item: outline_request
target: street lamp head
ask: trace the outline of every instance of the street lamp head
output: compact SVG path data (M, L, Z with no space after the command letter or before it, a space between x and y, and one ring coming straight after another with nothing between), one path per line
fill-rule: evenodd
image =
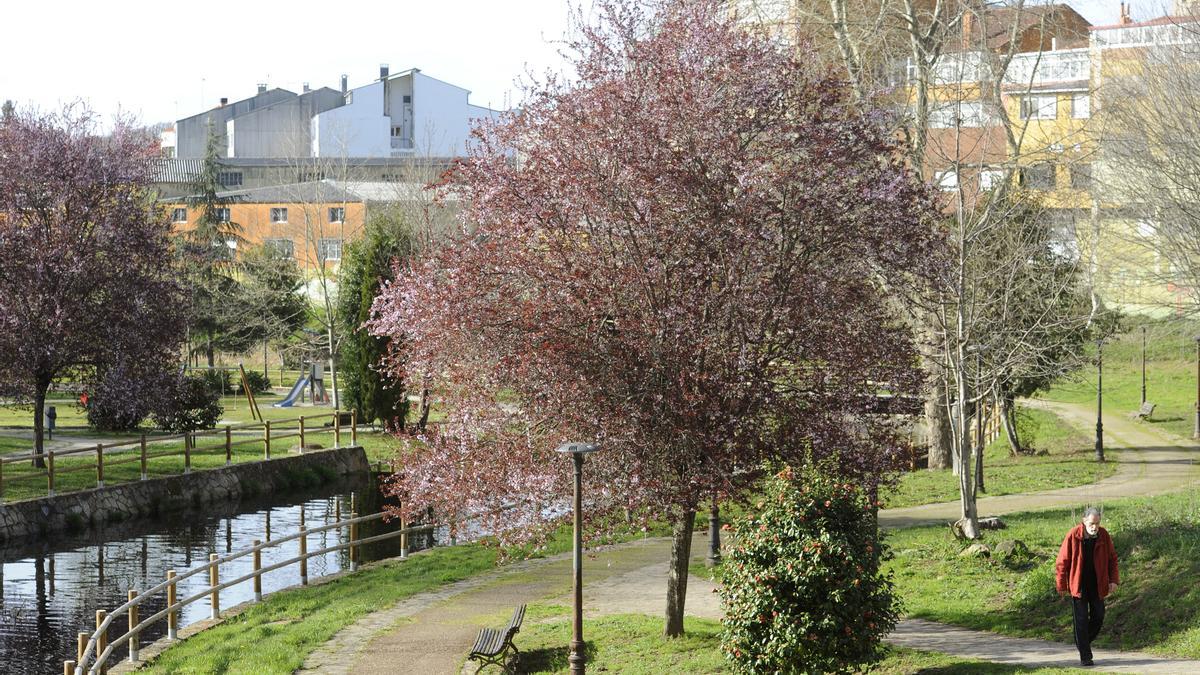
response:
M579 442L569 442L559 446L555 451L564 454L583 455L598 451L601 447L597 444L590 444Z

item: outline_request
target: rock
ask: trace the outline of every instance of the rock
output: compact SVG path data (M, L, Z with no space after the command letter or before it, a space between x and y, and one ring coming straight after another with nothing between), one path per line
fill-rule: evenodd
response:
M1030 553L1028 547L1021 540L1006 540L997 544L994 549L995 555L1000 558L1019 557L1027 557Z
M961 552L960 551L959 557L973 557L977 558L986 557L990 557L991 553L990 549L985 545L981 543L977 543L969 546Z
M1006 524L998 517L989 517L987 518L981 518L978 522L980 529L987 530L998 530L1006 528Z

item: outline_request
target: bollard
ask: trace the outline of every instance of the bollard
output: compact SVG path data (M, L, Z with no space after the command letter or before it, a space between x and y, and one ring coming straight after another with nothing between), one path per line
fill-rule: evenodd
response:
M355 542L357 538L357 522L351 522L349 528L349 535L350 541L349 550L350 568L351 572L357 571L358 565L358 551ZM358 517L357 512L351 511L351 521Z
M146 437L143 433L140 437L140 479L144 481L148 479L147 462L147 446Z
M298 420L299 438L299 453L303 455L305 448L305 433L304 416L299 416Z
M172 641L177 640L177 610L173 608L177 601L176 597L177 591L175 580L176 574L175 570L168 570L166 576L169 583L167 587L167 601L168 611L167 615L168 631L167 638Z
M351 441L352 445L357 445L357 411L352 409L351 414Z
M130 635L128 646L128 662L133 663L138 662L139 658L138 654L139 650L139 634L135 632ZM139 623L139 605L131 605L128 611L128 627L131 632ZM137 598L139 592L135 589L128 590L128 600L131 602Z
M211 619L215 620L219 618L220 614L219 592L217 588L219 581L219 569L217 561L219 557L216 553L209 555L209 573L210 589Z
M302 525L299 528L300 537L299 538L299 551L300 561L299 559L301 585L308 586L308 570L307 547L307 528Z
M341 437L340 411L336 409L334 411L334 426L335 440L334 447L341 447L340 441Z
M225 462L227 466L232 464L232 451L231 430L231 426L227 425L225 428Z
M107 647L108 637L106 628L102 632L100 628L106 616L106 610L97 610L95 615L97 631L96 638L96 658L99 659L99 657ZM102 672L105 670L104 666L97 661L95 671Z
M253 545L255 549L253 553L253 570L255 574L253 581L253 589L255 602L261 602L262 598L261 581L261 551L257 549L261 544L261 540L254 540Z
M270 459L270 444L271 440L270 433L270 428L271 422L268 420L264 422L264 459Z
M189 474L191 470L191 460L192 436L190 433L185 433L184 436L185 445L184 450L184 457L185 461L184 474Z
M104 487L104 463L103 444L96 444L97 462L97 487Z
M51 448L47 448L46 451L47 467L48 489L48 496L55 496L54 453Z

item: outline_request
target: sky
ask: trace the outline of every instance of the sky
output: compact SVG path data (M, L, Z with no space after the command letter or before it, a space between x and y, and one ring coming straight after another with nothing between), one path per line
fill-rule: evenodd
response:
M249 0L213 3L167 3L145 0L53 1L5 3L5 34L0 47L0 98L46 110L80 99L105 118L122 111L147 125L194 115L216 105L222 96L234 101L253 95L259 82L300 93L303 85L337 87L344 72L352 89L377 78L381 63L387 63L393 73L412 68L472 91L470 102L499 109L519 102L517 82L526 73L562 69L557 43L568 29L570 8L580 0L409 0L375 1ZM1068 0L1072 6L1095 25L1116 23L1120 0ZM1164 0L1134 2L1133 15L1138 20L1161 15Z

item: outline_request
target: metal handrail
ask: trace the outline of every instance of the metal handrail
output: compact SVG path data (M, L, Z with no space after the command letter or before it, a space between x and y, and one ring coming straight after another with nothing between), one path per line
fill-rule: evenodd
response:
M436 528L437 524L426 524L403 527L391 532L355 539L352 535L345 541L265 566L259 566L249 574L214 585L174 603L128 627L126 633L109 642L107 638L108 628L116 617L129 613L130 608L138 606L157 593L178 585L181 581L252 554L293 541L306 538L313 534L350 527L352 532L355 525L385 518L387 512L354 517L300 531L216 558L171 577L143 592L139 592L130 600L108 613L98 624L81 653L77 654L78 661L66 661L73 665L75 674L94 673L106 664L114 649L126 643L149 625L189 605L233 586L258 578L265 574L312 558L343 549L359 547L367 544ZM102 637L105 645L89 668L86 664L101 642ZM407 554L407 547L402 544L402 558ZM308 583L306 574L301 583ZM219 606L213 610L219 613Z
M55 494L55 475L89 470L97 472L97 487L102 486L104 467L141 462L145 468L147 460L181 455L187 458L196 454L225 450L229 464L233 447L249 444L262 444L265 457L270 459L270 441L301 437L310 429L316 433L335 433L335 447L343 447L340 441L342 410L275 420L243 422L195 432L149 437L143 434L138 438L60 451L48 450L39 456L31 450L27 454L0 456L0 504L3 500L5 482L38 477L47 479L47 495ZM47 466L30 472L20 471L10 476L4 470L4 465L39 460L46 460ZM53 461L85 454L95 458L94 462L58 468ZM154 452L148 446L183 440L183 448ZM357 439L357 411L349 411L351 416L349 428L353 442ZM232 436L235 431L261 431L262 435L233 440ZM198 447L196 441L224 435L224 439ZM333 418L332 429L323 425L309 426L310 421L322 421ZM112 450L129 448L131 452L108 452ZM184 473L190 472L190 461L186 461ZM143 468L141 479L148 479L147 470ZM110 462L105 459L112 456L121 457Z

